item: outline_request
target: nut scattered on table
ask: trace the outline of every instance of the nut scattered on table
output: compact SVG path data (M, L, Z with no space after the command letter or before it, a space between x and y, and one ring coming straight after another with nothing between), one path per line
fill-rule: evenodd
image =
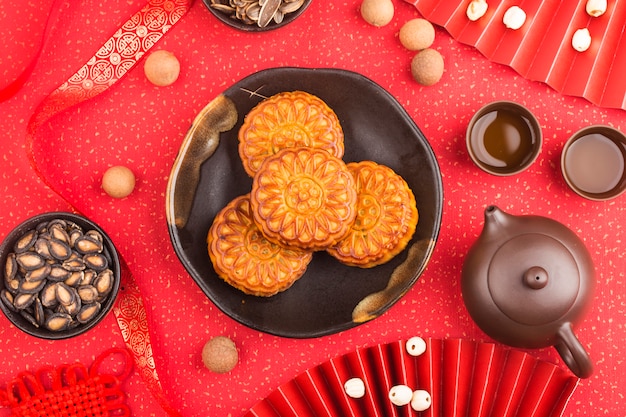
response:
M92 321L99 313L102 305L114 288L114 274L109 265L108 255L104 247L102 234L95 230L85 231L75 223L59 219L54 219L24 233L17 241L4 266L4 288L0 294L2 301L10 310L18 313L36 328L42 327L54 332L66 330Z
M413 392L412 397L410 403L411 407L416 411L421 412L426 410L430 407L432 403L432 399L430 393L424 390L417 390Z
M442 77L444 70L444 61L442 55L436 50L428 48L417 53L412 60L411 65L411 72L414 79L420 84L424 86L431 86L437 83Z
M419 356L423 354L426 350L426 343L423 338L416 336L408 339L405 346L408 354L412 356Z
M405 385L394 385L390 390L388 394L388 398L394 405L399 406L404 406L410 404L413 394L413 390L409 387Z
M355 377L348 380L344 383L344 389L346 393L349 397L357 399L362 398L365 394L365 386L364 382L361 378Z
M360 7L360 11L361 15L366 22L377 27L381 27L390 23L394 15L394 6L391 0L363 0Z
M526 20L526 14L523 9L518 6L512 6L506 11L503 17L503 22L507 28L511 29L516 30L522 27Z
M586 11L590 16L594 17L598 17L602 15L606 12L607 6L607 0L588 0L586 4Z
M588 29L586 28L582 28L577 30L576 30L572 37L572 47L576 50L580 52L584 52L590 47L592 38Z
M225 336L217 336L210 339L204 346L202 352L202 360L207 369L213 372L220 374L230 372L237 364L239 359L237 347L231 339Z
M180 63L174 54L165 50L157 50L148 56L144 64L144 71L147 79L154 85L162 87L171 85L178 79L180 72Z
M286 15L298 11L304 4L304 0L211 0L211 7L216 10L225 14L229 17L248 25L256 25L259 27L266 27L272 23L278 24L282 23Z
M133 171L124 166L113 166L104 173L102 180L102 188L108 195L114 198L123 198L131 194L134 189L136 180Z
M467 7L466 14L469 20L474 21L478 20L485 15L488 9L488 5L486 0L472 0Z
M435 30L433 25L428 20L421 18L416 18L408 21L402 26L399 32L399 39L402 45L409 50L416 51L425 49L431 46L435 39Z

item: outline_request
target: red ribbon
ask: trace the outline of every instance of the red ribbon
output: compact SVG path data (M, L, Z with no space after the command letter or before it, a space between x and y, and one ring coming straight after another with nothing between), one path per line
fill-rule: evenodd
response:
M44 41L48 34L52 31L53 27L52 23L58 20L58 15L64 12L64 10L59 1L52 1L46 21L43 33L36 52L33 58L18 76L10 83L0 90L0 101L7 100L17 93L30 76L36 65L38 59L44 47Z
M113 85L138 63L145 53L157 43L168 30L182 18L189 9L194 0L149 0L146 5L126 21L82 67L41 102L32 116L27 127L26 149L31 166L41 180L73 208L78 211L46 178L41 171L35 159L33 150L37 129L48 120L67 109L96 96ZM162 408L171 416L181 416L179 412L172 407L165 396L158 376L153 354L145 308L139 288L128 266L121 258L121 275L122 285L113 309L124 341L132 353L135 365L145 383ZM35 65L31 64L19 79L0 93L0 99L16 92Z

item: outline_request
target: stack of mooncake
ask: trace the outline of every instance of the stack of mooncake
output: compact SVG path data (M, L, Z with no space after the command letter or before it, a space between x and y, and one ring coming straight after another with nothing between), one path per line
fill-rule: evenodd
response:
M414 234L418 219L415 197L403 178L388 167L372 161L344 163L344 134L339 119L332 109L320 98L302 90L277 94L262 101L247 114L239 131L239 154L245 170L253 179L251 193L237 197L217 214L209 231L207 239L209 256L218 275L229 284L247 294L269 297L287 289L304 274L316 251L325 251L344 264L368 268L387 262L403 250Z

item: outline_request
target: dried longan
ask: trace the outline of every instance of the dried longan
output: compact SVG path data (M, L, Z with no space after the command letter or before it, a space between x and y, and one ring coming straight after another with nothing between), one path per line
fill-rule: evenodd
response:
M108 195L114 198L123 198L129 195L134 190L135 184L135 175L130 169L124 166L113 166L104 173L102 180L102 188Z
M421 18L416 18L406 22L401 28L399 32L399 39L402 45L409 50L416 51L425 49L431 46L435 39L435 30L433 25L428 20Z
M377 27L381 27L390 23L394 15L394 6L391 0L363 0L363 1L360 7L360 11L361 15L366 22Z
M226 373L232 370L237 365L239 357L237 348L234 342L226 336L217 336L210 339L204 346L202 352L202 360L207 369L216 373Z
M431 86L437 83L442 77L444 70L444 61L442 56L438 51L428 48L417 53L412 60L411 65L411 72L414 79L420 84L426 86Z
M174 83L178 79L180 72L180 63L174 54L165 50L157 50L148 56L144 64L144 71L147 78L151 83L157 86L168 86Z

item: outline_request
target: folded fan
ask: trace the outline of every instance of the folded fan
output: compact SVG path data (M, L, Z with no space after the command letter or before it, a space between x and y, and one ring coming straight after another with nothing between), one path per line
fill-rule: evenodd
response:
M426 352L414 357L406 351L405 340L363 348L330 360L303 373L281 386L249 410L243 417L324 416L328 417L363 416L409 416L413 415L451 417L554 417L561 416L571 395L577 387L579 379L555 365L535 358L525 352L494 344L455 339L426 339ZM415 390L425 390L431 394L432 404L427 410L417 413L408 406L395 406L389 401L388 392L394 385L406 385ZM352 399L345 392L344 383L354 377L363 379L366 388L365 397Z

